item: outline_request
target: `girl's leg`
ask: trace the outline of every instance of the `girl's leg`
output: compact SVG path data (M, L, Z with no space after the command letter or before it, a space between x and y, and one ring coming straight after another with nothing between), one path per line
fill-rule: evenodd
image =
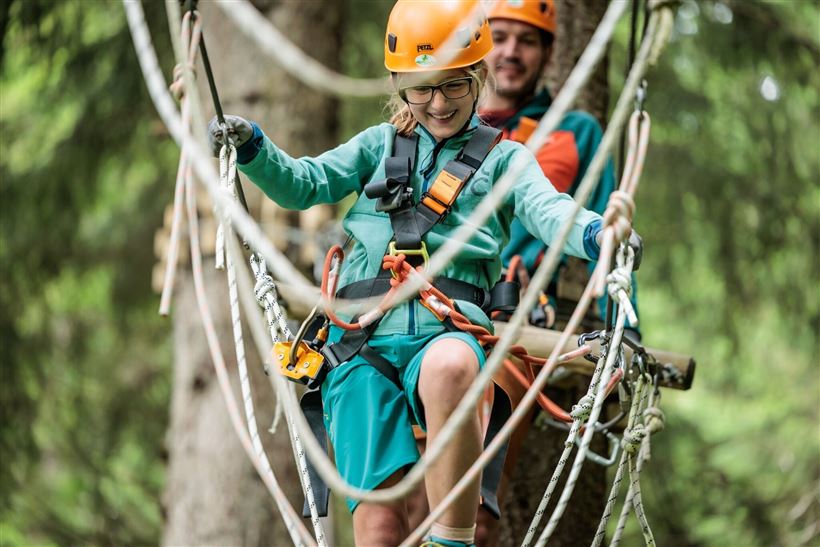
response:
M388 504L360 503L353 513L354 538L356 545L379 547L394 547L402 542L409 533L408 526L406 500L402 499ZM403 477L404 472L399 470L379 485L377 489L393 486Z
M456 338L444 338L435 342L427 349L422 360L418 386L418 392L423 405L429 443L435 441L442 426L460 401L479 372L478 358L473 348L467 343ZM430 467L425 478L428 499L431 508L437 506L478 457L482 449L482 437L478 413L474 411L463 426L450 440L448 448L435 464ZM439 524L453 528L469 528L475 526L480 490L480 475L473 482L438 520Z

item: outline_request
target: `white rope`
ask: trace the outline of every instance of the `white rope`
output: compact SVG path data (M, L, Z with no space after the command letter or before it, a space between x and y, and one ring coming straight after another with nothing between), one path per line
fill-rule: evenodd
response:
M279 332L283 334L285 341L293 337L287 322L286 314L278 302L276 284L267 270L264 259L253 252L249 261L256 283L254 287L254 294L257 301L264 310L271 338L274 343L279 341Z
M423 535L423 528L430 525L470 484L472 473L481 469L501 447L515 428L524 418L555 367L558 356L579 324L592 300L592 278L591 283L584 292L566 328L559 339L547 363L538 374L516 409L481 456L453 489L408 538L403 545L409 545ZM576 193L576 212L588 198L596 184L611 149L618 137L638 86L649 64L647 48L642 47L637 57L598 149ZM566 225L557 238L559 244L550 246L544 259L532 278L530 288L524 294L508 326L474 385L479 383L485 371L491 376L501 364L502 354L518 334L513 332L519 327L538 298L538 291L531 289L544 285L551 275L560 256L563 243L568 235L570 226ZM651 17L645 42L662 41L669 37L663 30L672 23L671 13L668 9L660 10L660 22L655 21L655 12ZM599 261L609 261L608 256L603 248ZM663 43L654 45L656 51ZM435 259L431 258L431 270ZM429 448L422 459L428 456Z
M218 269L227 265L230 305L238 367L248 429L257 457L269 473L273 473L258 432L245 354L238 297L235 266L232 257L225 249L225 239L232 236L230 219L222 217L219 225L216 252ZM297 435L292 440L297 465L300 471L301 484L310 509L311 521L319 547L326 547L326 543L323 528L318 515L303 450ZM236 150L233 145L222 146L220 153L220 167L221 185L232 199L237 199L235 184L236 170Z
M152 45L139 0L122 0L125 10L141 69L149 91L156 108L172 137L185 152L199 180L207 189L211 197L231 219L233 226L266 261L279 278L290 280L289 285L293 287L301 300L315 302L320 293L290 262L283 254L274 248L264 235L261 229L247 213L236 203L224 196L217 186L218 175L212 164L212 160L202 140L205 135L205 128L196 126L191 131L183 126L173 101L165 86L165 82ZM195 86L186 87L186 92L193 97L196 92Z
M184 210L185 179L190 170L186 157L181 154L175 185L172 221L166 259L166 265L160 302L159 315L164 316L169 315L178 260L180 235ZM180 30L181 37L175 32L171 32L174 42L177 59L185 59L188 61L181 64L183 78L192 78L191 72L198 53L198 43L201 38L201 25L192 21L189 16L186 20L187 29L180 24L175 27ZM184 127L190 127L191 111L191 101L183 94L180 98L181 122Z
M254 40L262 51L272 58L276 63L291 75L306 85L327 94L344 97L370 97L384 95L390 91L389 80L385 78L374 78L370 79L354 78L338 73L309 56L283 34L247 0L216 0L216 4L231 21L250 38ZM461 51L460 34L455 29L438 49L441 53L436 55L441 65L445 65ZM479 24L486 17L480 1L473 10L462 19L462 23L471 22ZM422 81L423 75L411 73L403 75L403 85L414 85Z
M231 389L230 382L216 332L208 305L202 272L195 190L195 185L189 177L186 181L187 208L190 231L190 242L193 274L196 297L208 345L215 367L219 385L226 403L233 427L244 449L275 501L290 536L295 545L312 545L313 541L279 485L274 474L270 472L256 456L251 439L243 426L236 400Z
M624 471L627 466L627 457L628 453L625 449L621 455L620 461L617 470L602 516L592 543L592 547L598 547L602 542L605 536L606 531L606 527L611 516L613 507L619 493L621 484L623 479ZM633 385L632 398L627 424L627 430L633 428L636 423L643 401L643 391L644 379L641 375L636 385Z
M630 450L623 452L628 456L629 462L630 484L610 545L614 547L619 544L626 524L626 520L632 508L634 507L646 545L655 545L654 537L643 509L640 487L640 475L643 465L649 458L650 435L663 428L663 414L655 405L655 392L653 388L649 395L648 407L642 412L644 423L639 430L641 434L632 438L639 441L638 451L633 443ZM645 403L647 399L648 384L641 375L639 382L644 382L641 403ZM634 431L642 424L637 424L626 431ZM627 437L625 431L625 442Z
M557 526L567 506L585 460L588 449L595 432L593 425L597 422L606 396L606 386L622 354L621 342L626 318L626 312L624 308L619 308L607 353L606 363L600 378L600 387L597 392L582 440L566 482L561 496L544 530L536 543L536 547L544 547ZM616 259L619 268L631 273L634 254L627 244L623 243Z
M260 49L274 59L276 63L294 77L303 83L322 92L337 96L370 97L383 95L388 91L387 78L362 79L354 78L335 72L308 55L289 40L257 9L247 0L216 0L215 4L222 10L223 14L233 21L249 38L255 40Z

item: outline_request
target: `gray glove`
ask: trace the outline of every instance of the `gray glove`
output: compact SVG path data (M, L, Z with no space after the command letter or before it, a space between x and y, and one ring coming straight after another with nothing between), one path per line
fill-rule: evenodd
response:
M637 232L633 229L628 239L628 244L634 252L633 265L633 271L637 271L639 268L642 261L643 248L643 244L642 239Z
M229 142L238 148L243 144L249 141L253 135L253 128L250 122L240 116L224 115L226 129ZM208 143L215 157L218 157L225 140L223 129L220 125L217 118L213 117L208 124Z

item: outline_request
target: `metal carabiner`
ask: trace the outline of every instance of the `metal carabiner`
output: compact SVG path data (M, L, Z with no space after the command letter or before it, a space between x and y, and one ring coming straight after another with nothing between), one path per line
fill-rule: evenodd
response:
M608 458L606 458L588 449L585 456L589 460L604 467L608 467L614 464L620 451L620 441L614 434L607 430L601 430L600 433L604 434L608 440L610 453ZM580 436L575 438L576 445L580 447Z
M589 333L583 333L579 335L577 343L579 347L586 345L588 341L599 339L602 339L602 345L606 343L606 331L602 330L596 330ZM583 358L595 364L600 360L600 356L592 353L588 353L583 356Z

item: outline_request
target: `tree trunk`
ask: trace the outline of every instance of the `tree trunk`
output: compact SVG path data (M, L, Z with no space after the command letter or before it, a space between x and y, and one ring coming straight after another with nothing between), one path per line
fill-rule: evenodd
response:
M281 518L262 482L241 447L231 425L215 375L195 301L190 271L184 270L179 274L174 314L174 348L175 362L170 425L167 441L169 459L166 490L163 501L166 520L163 538L164 545L278 545L290 543ZM291 155L316 154L335 145L337 125L337 101L306 88L281 71L215 7L203 2L201 8L204 34L224 111L255 120L278 145ZM256 6L302 48L330 67L338 64L340 15L338 4L330 2L255 2ZM269 383L262 373L260 359L246 327L245 344L259 429L275 474L299 513L303 500L289 439L283 422L275 436L267 433L274 413L274 398ZM232 336L225 272L214 270L206 260L206 288L237 399L241 401ZM262 202L261 193L245 180L243 185L253 214L259 214ZM201 65L196 70L207 118L214 114ZM275 212L279 221L293 225L300 221L297 213Z
M502 518L499 545L520 545L562 451L566 433L537 421L531 426L519 453L517 462L502 509ZM561 0L556 2L557 16L557 29L552 61L548 74L548 81L553 94L558 92L582 53L607 7L607 0ZM607 489L606 469L591 462L586 462L580 476L569 505L549 544L556 546L573 546L589 544L594 534L604 506ZM608 101L607 62L605 57L578 98L576 107L590 112L603 124L606 117ZM579 377L577 385L570 389L551 393L551 398L567 410L586 392L586 383ZM543 529L560 495L575 453L573 452L541 524ZM607 448L598 436L591 448L601 454Z

